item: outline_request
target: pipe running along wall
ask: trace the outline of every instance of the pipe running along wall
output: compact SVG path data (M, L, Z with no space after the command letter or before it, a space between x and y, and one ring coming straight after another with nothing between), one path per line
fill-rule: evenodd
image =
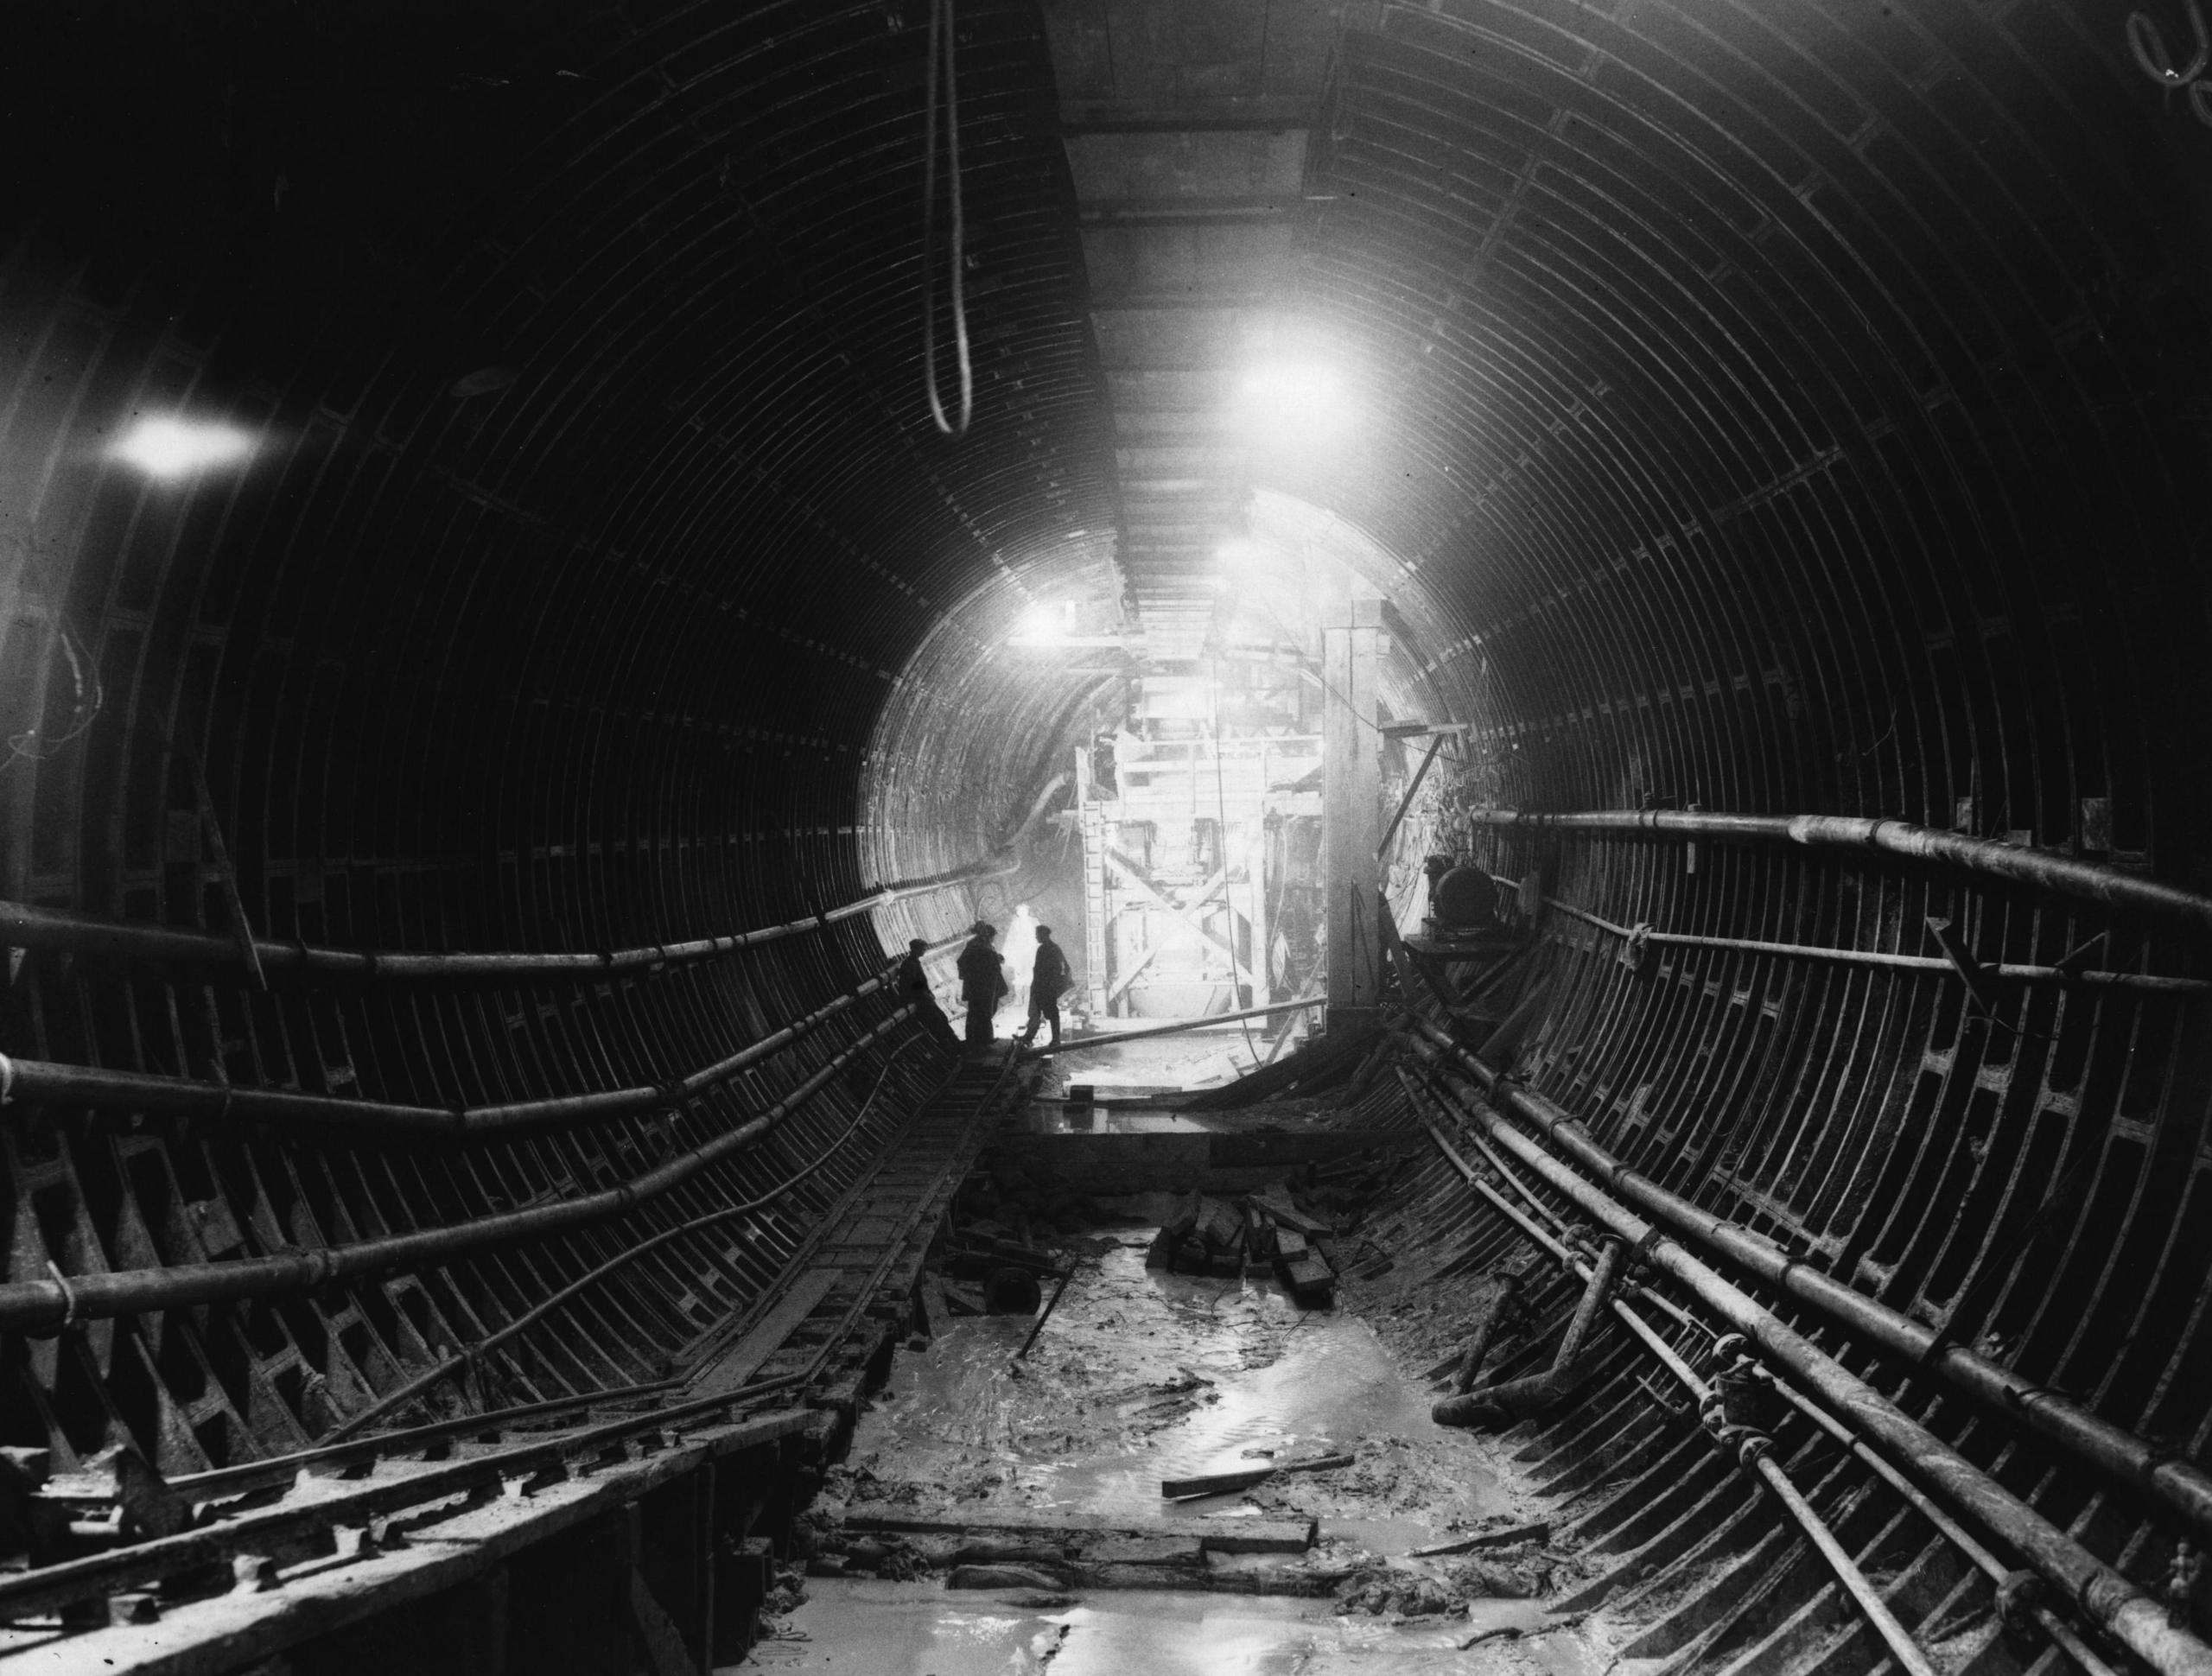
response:
M1567 1156L1597 1172L1624 1199L1712 1249L1771 1286L1813 1306L1863 1339L1897 1354L1913 1367L1931 1370L2001 1413L2038 1430L2090 1463L2158 1496L2198 1528L2212 1534L2212 1475L2086 1410L2063 1394L2042 1388L1949 1337L1948 1333L1912 1320L1783 1253L1769 1241L1659 1187L1605 1151L1568 1113L1545 1098L1503 1084L1497 1072L1456 1044L1448 1033L1423 1020L1414 1027L1508 1108L1536 1126Z
M937 437L918 367L925 17L908 6L550 4L515 26L493 8L137 19L71 13L0 49L0 110L35 167L0 174L0 898L22 905L0 975L0 1053L29 1061L302 1100L450 1112L663 1087L856 991L891 952L1022 901L1058 865L1052 779L1121 701L1126 676L1008 647L1033 607L1120 592L1118 378L1184 380L1201 432L1219 345L1139 368L1094 317L1147 295L1084 244L1060 107L1119 94L1054 80L1059 5L963 3L958 64L975 423ZM2126 8L1516 3L1305 10L1268 0L1270 28L1190 82L1259 98L1273 53L1317 52L1323 95L1268 119L1304 136L1299 191L1272 206L1261 261L1291 339L1329 357L1345 420L1327 448L1247 450L1255 505L1293 496L1370 543L1431 719L1463 723L1400 829L1397 860L1445 846L1611 923L1730 943L1914 952L1931 917L1988 966L2063 966L2203 980L2211 703L2202 478L2212 222L2200 104L2144 73ZM1638 970L1560 941L1524 962L1537 1004L1516 1071L1641 1177L2096 1419L2199 1461L2212 1431L2208 1048L2190 992L2038 982L1970 1008L1951 974L1683 944ZM171 1112L22 1103L0 1127L10 1287L51 1328L77 1295L137 1304L0 1347L0 1438L77 1457L127 1433L172 1474L296 1451L645 1239L762 1195L842 1133L893 1044L869 997L695 1101L681 1119L643 1109L460 1145L367 1146ZM454 1400L498 1406L637 1382L758 1296L850 1173L841 1155L762 1216L757 1247L702 1225L579 1297L572 1330L525 1330ZM734 1134L810 1088L775 1128L608 1222L186 1311L112 1277L248 1272L579 1203ZM2030 1432L2006 1443L2022 1498L2106 1565L2165 1566L2182 1514ZM1802 827L1819 844L1465 822L1469 809L1627 809L1645 800ZM376 950L388 975L502 950L531 956L467 983L293 982L299 949ZM823 909L1010 853L1018 871L821 924ZM813 928L688 962L643 956L729 926ZM130 924L130 958L55 945L53 915ZM1998 1445L1944 1411L1923 1420L1980 1465ZM886 1088L895 1114L923 1091L909 1055Z
M616 1117L658 1114L683 1105L791 1045L860 1000L890 989L888 976L866 980L839 997L708 1065L671 1074L664 1082L496 1105L447 1108L316 1096L0 1057L0 1103L76 1110L194 1115L277 1127L302 1134L423 1140L467 1140L563 1124L602 1122Z
M1995 1529L2094 1621L2149 1664L2171 1676L2212 1671L2212 1650L2116 1571L1824 1352L1622 1203L1579 1177L1477 1102L1468 1113L1497 1142L1621 1239L1634 1244L1652 1267L1676 1280L1731 1328L1747 1336L1815 1393L1950 1501ZM1465 1098L1480 1100L1470 1084L1457 1083Z
M945 878L886 885L862 898L780 924L733 933L596 952L463 951L410 954L334 949L251 937L251 961L263 973L296 974L308 979L365 981L481 981L563 977L577 979L650 970L723 957L746 949L821 930L906 900L1016 871L1019 857L958 869ZM225 967L248 962L246 949L235 936L58 911L0 901L0 943L8 947L194 967Z
M229 1261L65 1276L57 1271L47 1280L0 1286L0 1318L21 1331L53 1331L85 1321L223 1301L303 1294L322 1286L402 1270L416 1270L610 1220L671 1192L724 1159L748 1149L821 1090L861 1052L906 1021L909 1008L890 1015L762 1114L614 1186L528 1209L476 1216L465 1222L378 1238Z

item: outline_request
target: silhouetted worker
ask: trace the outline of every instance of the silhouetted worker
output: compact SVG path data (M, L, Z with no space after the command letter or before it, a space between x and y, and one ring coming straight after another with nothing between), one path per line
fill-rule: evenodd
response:
M924 965L924 956L930 945L925 938L911 939L907 954L899 965L897 974L898 993L915 1008L915 1016L928 1033L947 1049L958 1051L961 1041L937 1000Z
M966 1009L966 1038L969 1053L977 1054L993 1040L993 1018L1001 1000L1007 992L1002 957L992 945L996 929L988 921L976 922L972 935L957 959Z
M1030 1001L1027 1022L1021 1039L1025 1045L1033 1041L1041 1022L1049 1021L1052 1028L1051 1049L1060 1045L1061 1028L1058 1000L1072 985L1072 974L1065 953L1052 939L1051 927L1039 924L1035 934L1037 947L1030 986Z

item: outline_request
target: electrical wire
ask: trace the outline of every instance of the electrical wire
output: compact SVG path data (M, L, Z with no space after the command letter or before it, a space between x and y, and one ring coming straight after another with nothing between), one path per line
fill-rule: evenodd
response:
M68 724L58 733L41 739L35 727L7 737L8 753L0 759L0 771L21 759L41 763L57 756L62 748L88 731L105 708L105 696L98 666L88 650L83 651L66 625L56 625L55 642L68 664L73 687L73 708Z
M960 169L954 0L931 0L926 90L923 302L923 340L925 390L933 422L940 433L956 437L966 434L973 416L974 381L964 302L964 211ZM941 74L947 144L950 232L949 257L951 308L960 381L959 418L957 425L948 418L938 386L935 281L938 146Z
M2186 67L2176 70L2156 23L2144 12L2130 13L2125 29L2131 49L2139 66L2151 79L2169 89L2191 84L2212 60L2212 42L2198 0L2187 0L2187 8L2195 41L2195 53Z

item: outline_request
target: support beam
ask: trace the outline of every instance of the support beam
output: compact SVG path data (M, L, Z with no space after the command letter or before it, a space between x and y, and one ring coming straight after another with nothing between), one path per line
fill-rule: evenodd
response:
M1706 811L1619 810L1550 814L1492 809L1471 810L1466 817L1476 824L1604 835L1652 834L1684 841L1707 837L1733 842L1767 842L1882 854L1936 867L1973 873L2205 930L2212 929L2212 893L2193 891L2100 863L1887 818L1822 815L1767 816Z
M1109 1010L1113 1002L1128 991L1166 945L1154 942L1126 971L1117 974L1107 995L1106 1006ZM1218 872L1201 887L1196 900L1186 905L1194 911L1203 909L1223 893L1226 875L1225 872ZM1266 997L1255 997L1263 1001Z
M1110 1046L1141 1038L1189 1032L1249 1019L1303 1011L1321 1004L1315 1000L1299 1000L1291 1002L1199 1016L1134 1030L1121 1031L1078 1041L1064 1041L1061 1047L1032 1051L1036 1057L1046 1057Z
M1246 916L1249 927L1255 1004L1266 1005L1274 1000L1271 943L1273 933L1268 913L1267 863L1268 847L1266 817L1267 759L1263 745L1259 778L1262 818L1250 823L1250 841L1247 848L1246 876L1250 912Z
M1329 1028L1370 1016L1381 1000L1381 947L1375 911L1380 883L1377 854L1381 837L1379 732L1376 689L1382 620L1380 599L1353 599L1350 623L1324 629L1324 796L1327 997Z
M1130 990L1166 945L1162 943L1154 943L1126 970L1116 974L1111 987L1106 993L1103 1005L1094 1009L1101 1017L1109 1014L1114 1003Z
M1136 863L1109 847L1104 853L1107 862L1140 894L1145 897L1152 905L1177 917L1230 959L1233 969L1236 961L1231 944L1204 923L1202 913L1175 903L1154 885Z
M1447 736L1440 733L1433 738L1419 767L1412 778L1400 803L1385 828L1376 848L1378 861L1387 850L1426 778Z

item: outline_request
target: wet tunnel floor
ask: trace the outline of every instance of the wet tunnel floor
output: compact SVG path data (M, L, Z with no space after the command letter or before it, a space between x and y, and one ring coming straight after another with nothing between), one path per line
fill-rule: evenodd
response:
M829 1494L976 1518L998 1508L1140 1517L1318 1517L1325 1559L1344 1565L1403 1556L1412 1548L1537 1511L1513 1487L1515 1470L1495 1442L1433 1425L1427 1387L1401 1374L1367 1324L1343 1310L1302 1310L1268 1280L1171 1276L1143 1267L1150 1228L1077 1241L1090 1253L1026 1362L1013 1364L1029 1317L969 1317L944 1324L930 1349L900 1351L888 1386L860 1423L845 1471ZM1331 1600L1217 1594L1092 1591L1059 1608L944 1588L942 1582L817 1578L777 1639L760 1645L744 1669L946 1676L978 1673L1074 1672L1596 1671L1605 1660L1573 1629L1461 1646L1482 1628L1540 1630L1546 1615L1537 1601L1478 1601L1473 1616L1392 1622L1335 1616ZM1357 1463L1335 1474L1284 1476L1244 1491L1170 1504L1160 1500L1160 1480L1327 1452L1354 1453Z
M1058 1609L1033 1610L982 1594L950 1593L936 1584L853 1581L810 1584L810 1598L788 1622L808 1639L764 1641L741 1669L880 1676L1446 1676L1447 1673L1552 1673L1554 1676L1599 1676L1606 1659L1572 1631L1461 1647L1473 1631L1465 1618L1398 1623L1332 1616L1327 1602L1173 1592L1114 1591ZM1500 1621L1541 1617L1533 1603L1511 1603L1516 1611Z

